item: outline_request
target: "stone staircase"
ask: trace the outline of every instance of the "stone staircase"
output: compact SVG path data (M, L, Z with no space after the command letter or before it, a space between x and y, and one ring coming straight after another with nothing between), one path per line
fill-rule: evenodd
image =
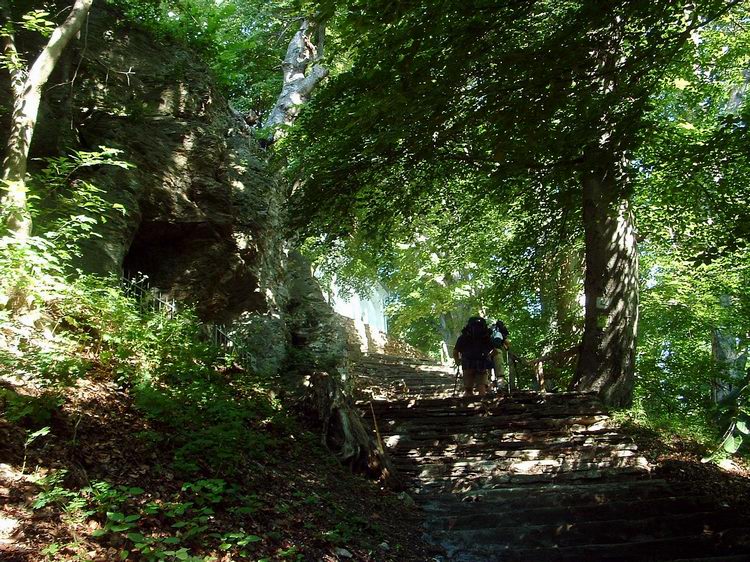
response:
M359 391L358 400L368 420L375 416L383 443L410 488L409 492L424 512L427 539L446 553L435 557L435 561L676 561L750 561L750 523L706 493L697 483L669 481L652 476L650 464L641 456L631 438L619 431L593 395L574 393L547 394L525 391L489 396L484 399L453 397L454 374L444 367L425 361L384 356L364 356L353 365Z

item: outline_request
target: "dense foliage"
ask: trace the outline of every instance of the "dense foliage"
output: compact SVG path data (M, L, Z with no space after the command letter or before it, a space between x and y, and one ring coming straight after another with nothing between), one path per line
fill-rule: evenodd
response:
M500 7L481 2L420 5L367 2L322 5L331 11L338 9L343 37L354 47L350 66L330 80L303 115L299 129L288 142L292 174L306 181L297 198L301 227L312 236L310 246L321 265L362 290L372 278L381 279L392 292L391 326L411 343L436 354L449 313L501 316L510 324L516 352L532 358L573 345L580 339L582 261L581 194L575 189L582 148L609 129L629 162L631 196L638 229L642 297L637 375L637 402L652 419L684 426L699 418L715 433L726 425L716 422L716 390L730 374L716 355L717 333L734 334L735 379L748 345L747 255L748 193L746 152L747 14L744 4L704 3L691 6L608 3L517 3ZM613 80L611 90L597 90L597 71L587 68L586 52L609 44L623 48L623 63L602 71ZM610 10L618 10L624 23L617 37L607 23ZM744 385L737 379L731 385L736 392ZM563 385L572 374L562 369Z
M750 345L750 162L748 158L750 15L742 2L453 2L230 0L111 0L135 23L162 37L188 44L210 67L233 105L260 123L279 93L280 61L302 17L327 24L326 65L333 73L277 150L295 187L291 199L299 239L325 276L364 294L376 280L391 290L390 326L399 337L436 356L452 343L465 318L476 312L508 323L515 353L528 359L555 355L579 344L584 329L582 288L586 269L581 184L587 150L604 147L627 163L618 195L632 204L638 229L641 298L634 417L721 443L726 452L735 452L747 431L748 397L745 359ZM79 239L90 235L106 204L94 184L71 180L83 167L126 164L127 156L105 149L49 160L29 183L33 236L23 244L0 232L0 327L5 339L0 362L39 391L29 396L1 389L2 416L25 428L25 449L42 444L67 394L83 376L108 378L132 399L134 407L150 425L138 438L162 450L163 472L183 482L166 508L148 504L136 487L122 489L103 481L75 487L53 473L39 481L39 510L50 504L101 525L102 535L144 555L159 551L189 554L192 537L213 532L214 548L240 553L262 540L288 558L278 538L205 527L214 503L236 510L259 510L258 498L234 497L238 467L269 462L297 429L269 392L267 383L235 369L231 359L205 341L189 312L171 319L155 314L141 315L134 303L121 295L116 282L68 277ZM23 32L48 35L55 17L29 2L12 5L16 21L25 13ZM189 528L178 549L171 537L134 531L134 521L159 519ZM574 376L574 364L552 358L544 363L551 387L564 388ZM365 524L355 522L320 539L338 545ZM55 337L30 337L53 324ZM298 507L321 501L311 496L298 498ZM527 367L521 383L536 383ZM19 62L3 58L4 70Z

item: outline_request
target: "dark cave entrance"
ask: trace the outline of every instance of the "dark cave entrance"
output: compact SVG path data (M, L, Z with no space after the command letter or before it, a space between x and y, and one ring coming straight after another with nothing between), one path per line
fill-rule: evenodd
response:
M135 234L128 252L123 261L123 270L130 275L141 273L147 276L150 284L179 301L193 304L200 318L205 321L227 323L246 310L259 310L265 307L265 299L258 289L258 279L250 269L255 252L241 252L234 241L229 230L220 230L213 224L206 222L188 222L144 221Z

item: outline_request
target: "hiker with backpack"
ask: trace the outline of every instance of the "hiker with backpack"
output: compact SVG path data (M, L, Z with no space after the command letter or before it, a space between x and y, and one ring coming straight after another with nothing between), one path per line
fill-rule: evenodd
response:
M493 358L496 353L492 340L492 334L484 318L476 316L470 318L456 342L453 352L453 357L457 365L461 366L463 372L464 396L472 396L476 388L478 396L484 396L488 390L489 376L489 371L493 366Z
M505 373L506 365L508 365L508 357L510 346L509 332L506 326L501 320L497 320L491 327L492 341L496 353L493 357L493 364L497 383L500 388L504 388L506 383ZM510 393L515 386L514 374L512 369L508 369L507 388Z

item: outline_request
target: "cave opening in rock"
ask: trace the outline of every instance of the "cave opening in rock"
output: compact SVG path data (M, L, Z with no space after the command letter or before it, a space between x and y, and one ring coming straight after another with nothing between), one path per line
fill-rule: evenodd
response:
M245 310L259 310L265 303L258 290L258 279L251 269L250 254L239 250L230 233L224 232L208 222L186 222L144 221L136 233L123 262L123 269L128 275L142 274L147 276L151 285L182 302L193 303L202 320L227 322Z

